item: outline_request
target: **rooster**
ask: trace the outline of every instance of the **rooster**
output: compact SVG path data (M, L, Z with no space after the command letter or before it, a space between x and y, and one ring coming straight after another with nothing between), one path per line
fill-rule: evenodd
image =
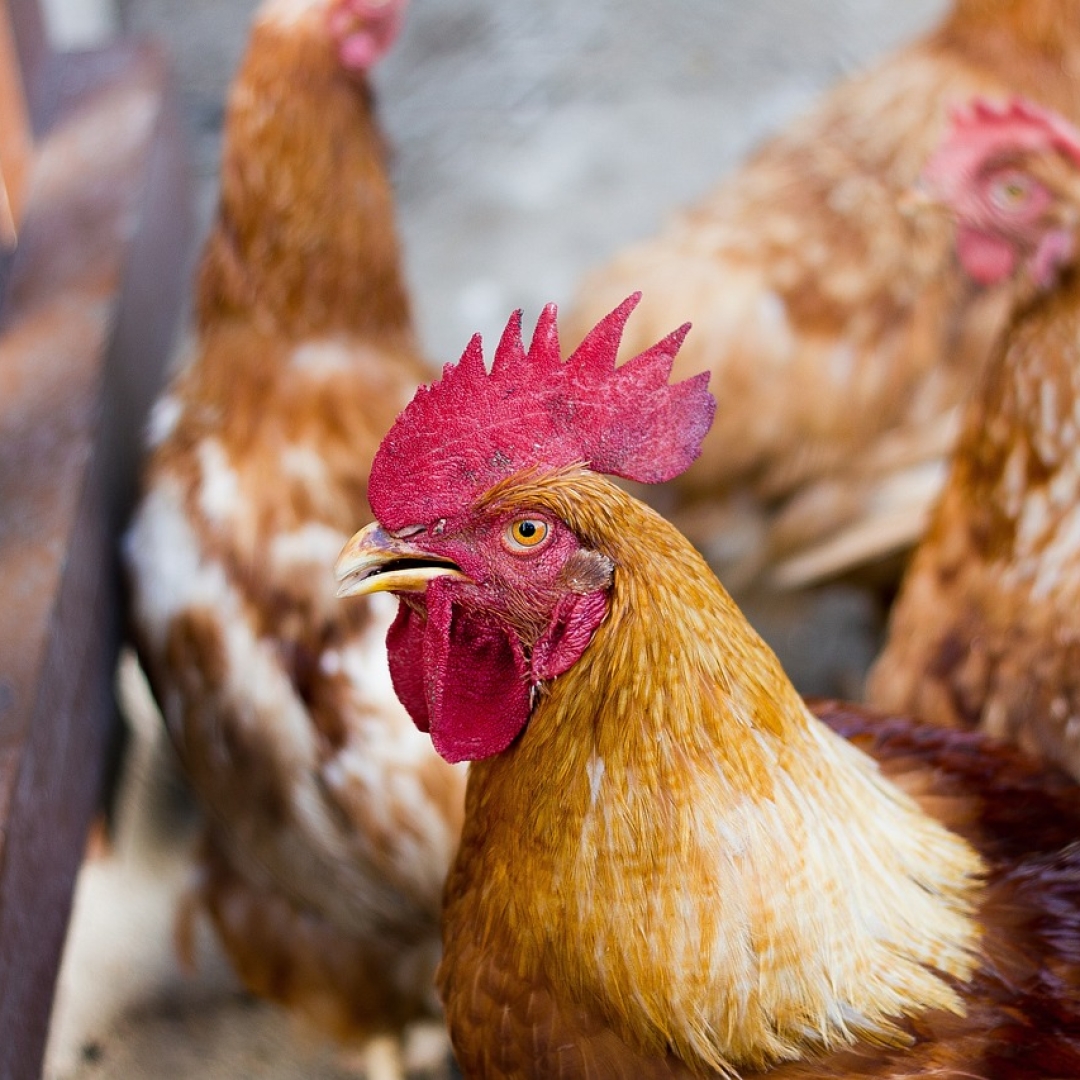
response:
M460 830L464 796L463 771L442 761L410 722L391 689L383 639L393 605L338 605L329 563L367 509L367 471L379 438L426 372L415 342L401 269L385 155L365 72L390 46L404 0L269 0L256 16L249 47L228 101L218 215L202 256L196 295L197 325L191 352L153 411L143 494L126 541L135 636L158 702L207 820L198 894L244 984L347 1041L399 1030L413 1019L439 1016L432 977L438 957L441 891Z
M884 583L893 580L895 560L921 537L956 437L958 413L1013 302L1008 281L993 289L976 289L955 263L953 227L947 219L908 214L903 197L939 140L948 105L980 94L1000 98L1019 92L1080 122L1080 24L1073 0L958 0L939 28L865 74L843 83L692 209L679 215L658 236L637 243L588 276L580 288L568 325L574 341L633 288L646 295L624 348L636 352L673 322L672 310L693 319L695 330L676 371L712 370L715 386L740 405L719 416L696 463L656 501L708 555L726 583L744 595L807 586L845 572L873 568Z
M466 1077L726 1077L758 1069L779 1077L1019 1077L1080 1075L1080 848L1067 846L1080 826L1080 788L979 737L826 703L815 718L693 546L675 528L603 474L646 483L668 480L694 460L714 413L706 375L667 383L685 326L618 368L614 359L633 296L596 326L562 363L554 307L545 308L526 352L519 315L509 321L488 375L477 338L431 387L421 389L387 434L372 464L368 493L377 519L351 539L336 564L342 596L394 592L401 604L387 638L394 686L413 719L448 761L470 760L464 832L446 891L440 984L456 1055Z
M923 184L926 196L950 208L958 220L961 262L975 280L1010 276L1040 295L1019 306L967 411L949 479L929 532L915 555L892 614L887 644L868 680L868 699L886 708L913 711L931 721L958 727L979 727L1080 774L1080 423L1080 282L1074 268L1080 249L1080 132L1061 119L1019 102L1000 112L976 110L961 117L957 129L928 166ZM1071 271L1061 281L1042 267L1065 260Z

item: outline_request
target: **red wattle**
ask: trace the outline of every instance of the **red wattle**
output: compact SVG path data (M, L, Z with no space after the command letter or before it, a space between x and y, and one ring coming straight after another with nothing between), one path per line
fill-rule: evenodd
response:
M965 270L978 284L991 285L1002 280L1013 271L1016 261L1016 250L1007 240L967 227L959 227L957 235L957 253Z
M424 675L423 649L426 626L426 618L403 599L399 604L399 611L387 633L388 665L394 690L419 730L427 733L431 724Z
M528 722L531 695L527 664L517 636L496 617L457 605L443 581L436 579L426 589L427 620L404 602L387 636L391 675L396 692L419 729L430 733L435 750L449 762L483 759L505 750Z

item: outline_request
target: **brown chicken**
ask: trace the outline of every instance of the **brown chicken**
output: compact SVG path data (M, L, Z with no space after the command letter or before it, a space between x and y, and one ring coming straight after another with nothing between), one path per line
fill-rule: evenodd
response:
M1063 765L1080 779L1080 281L1074 269L1080 250L1080 132L1059 120L1022 110L1012 118L974 117L955 134L928 169L924 187L954 211L962 240L981 235L973 250L960 245L961 262L977 277L993 263L1028 287L1052 283L1033 266L1050 254L1072 267L1059 288L1020 307L987 368L986 377L967 409L950 477L927 536L914 557L892 615L887 644L868 681L868 698L886 708L910 711L940 724L981 729ZM1012 129L988 162L983 152L987 126Z
M798 587L893 557L920 539L944 477L957 430L957 407L965 398L1011 303L1008 281L993 289L975 289L955 263L951 222L906 214L901 200L939 140L949 106L980 93L1000 98L1019 92L1080 122L1080 22L1073 0L958 0L940 27L870 71L837 87L694 208L676 217L659 235L630 247L584 281L567 328L575 341L623 296L640 288L646 297L624 347L630 356L682 317L691 317L696 330L676 366L677 373L708 369L725 408L705 442L700 459L658 503L708 556L729 587Z
M153 412L145 489L125 546L133 587L133 629L158 702L207 819L199 896L238 972L250 990L286 1004L343 1039L395 1031L413 1018L438 1015L432 975L438 958L440 896L461 825L465 776L436 756L392 694L383 638L393 608L335 601L332 559L367 508L367 470L379 440L422 376L401 270L390 184L365 69L387 49L401 13L402 0L271 0L258 12L247 53L228 100L219 212L198 275L196 332L190 354Z
M545 310L527 353L513 319L486 374L478 341L432 387L420 391L390 431L373 463L369 491L377 520L352 539L337 564L342 594L397 593L402 603L388 639L394 686L416 722L448 760L471 759L463 840L447 886L440 985L458 1061L467 1077L726 1077L763 1069L778 1077L1020 1077L1080 1075L1080 847L1067 846L1080 826L1080 787L980 737L825 704L814 717L694 548L673 527L602 474L651 483L672 477L694 458L713 414L705 377L666 383L685 327L618 369L614 355L633 297L599 325L562 364L553 308Z

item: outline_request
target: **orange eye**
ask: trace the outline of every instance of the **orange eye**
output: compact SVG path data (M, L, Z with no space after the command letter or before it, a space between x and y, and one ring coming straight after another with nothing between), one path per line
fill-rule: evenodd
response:
M508 525L504 534L508 546L511 551L524 552L535 550L539 546L547 539L550 530L548 524L542 520L533 518L523 518L515 520Z

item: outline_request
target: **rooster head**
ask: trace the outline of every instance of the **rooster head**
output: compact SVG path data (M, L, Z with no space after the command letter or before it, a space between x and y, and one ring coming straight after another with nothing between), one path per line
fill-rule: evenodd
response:
M339 59L345 69L357 72L366 72L388 51L400 31L407 0L331 0L327 13L330 32L337 44Z
M1049 288L1076 253L1080 203L1080 132L1060 116L1021 98L999 105L980 98L952 111L950 130L924 169L918 185L927 197L948 207L957 221L957 254L966 271L978 284L993 285L1023 269L1037 289Z
M479 336L473 338L457 365L447 365L439 382L420 389L385 438L372 464L368 495L377 520L350 540L337 562L341 596L391 590L402 602L387 640L394 688L417 724L447 760L479 759L505 750L526 725L541 684L569 669L581 656L607 612L607 593L619 568L566 480L592 471L648 483L666 480L686 469L696 457L715 411L706 373L674 385L667 382L687 324L624 365L615 366L623 327L640 297L636 293L600 322L565 362L561 361L554 304L543 310L528 350L522 344L520 311L510 319L487 372Z

